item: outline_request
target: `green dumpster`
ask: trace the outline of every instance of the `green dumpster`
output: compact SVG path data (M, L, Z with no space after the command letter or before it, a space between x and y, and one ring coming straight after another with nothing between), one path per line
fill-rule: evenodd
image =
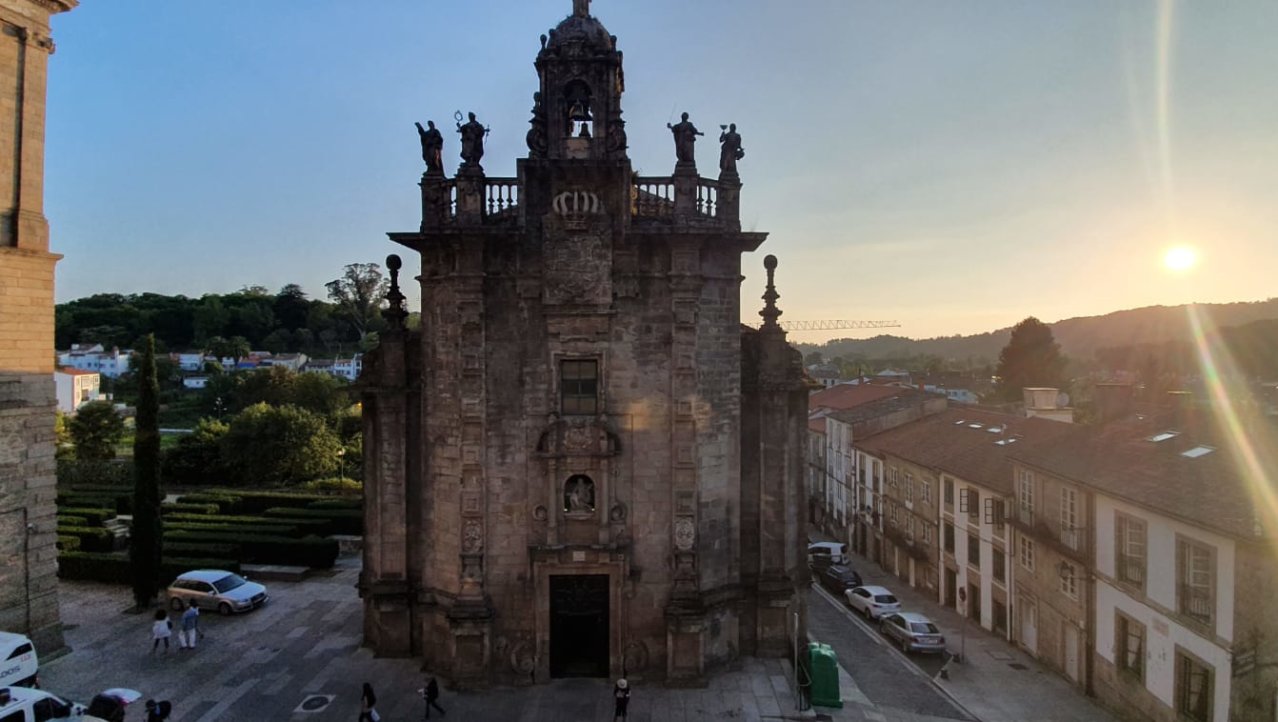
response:
M809 666L811 677L811 703L815 706L841 708L843 704L840 693L839 674L837 655L829 645L812 641L809 645Z

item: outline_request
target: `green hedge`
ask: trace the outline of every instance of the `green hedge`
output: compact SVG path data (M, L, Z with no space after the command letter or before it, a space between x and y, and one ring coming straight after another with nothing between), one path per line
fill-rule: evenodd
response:
M198 557L236 559L240 558L240 549L238 544L220 543L188 542L176 541L166 538L163 543L163 553L185 557Z
M56 533L60 536L71 536L79 538L80 542L79 548L87 552L112 552L114 547L114 535L109 531L101 527L86 527L58 525Z
M217 514L221 511L219 505L215 503L182 503L163 503L161 506L161 514L165 516L169 516L173 514L189 514L208 515Z
M240 497L239 513L248 514L259 514L270 508L283 507L305 508L311 502L335 498L329 494L280 491L213 490L209 493Z
M298 539L283 536L207 531L175 531L166 533L165 541L205 543L224 543L241 545L242 561L269 564L295 565L319 568L332 568L338 555L338 545L335 540L316 537L309 537Z
M78 536L66 535L57 536L56 546L59 551L76 551L80 549L81 541Z
M292 522L306 520L322 520L328 523L326 534L336 534L362 536L363 532L363 511L358 509L326 509L277 507L268 509L264 513L266 517L286 518Z
M91 526L88 522L87 518L83 516L78 516L59 514L56 517L58 525L63 525L67 526L80 527Z
M177 500L178 504L212 504L217 505L219 513L237 513L240 509L240 498L234 495L211 493L193 493L179 496Z
M126 552L114 553L98 553L71 551L60 553L58 557L58 578L128 584L132 583L130 563ZM219 558L166 557L162 559L157 581L162 586L166 586L179 574L195 569L219 569L239 573L240 563L232 559Z
M86 526L101 526L106 520L113 519L117 516L117 513L111 509L92 507L82 507L72 506L66 507L59 505L57 512L60 515L65 515L79 517L86 519Z
M88 507L96 507L112 509L121 514L132 514L133 495L131 491L126 493L112 494L105 494L97 493L91 494L74 492L70 493L59 493L56 501L60 506Z
M296 530L289 534L294 536L325 535L331 533L332 522L324 517L314 517L296 518L238 515L173 514L165 516L165 520L180 524L222 524L235 526L270 527L292 527Z
M338 477L311 480L303 483L301 487L304 491L360 496L363 491L363 484L360 480Z
M165 520L161 524L166 535L170 532L184 532L188 531L225 533L226 534L239 533L289 537L299 537L298 526L289 524L269 525L252 525L228 523L205 523L170 521Z
M305 507L308 509L355 509L362 510L363 506L363 501L362 497L336 497L311 502Z

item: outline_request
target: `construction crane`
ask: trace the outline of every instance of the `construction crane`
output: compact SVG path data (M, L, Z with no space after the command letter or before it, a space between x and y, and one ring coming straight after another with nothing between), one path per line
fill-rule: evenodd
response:
M778 321L779 325L786 331L819 331L853 329L889 328L897 328L901 325L896 321L868 321L846 320L815 320L811 321ZM757 328L761 322L752 322L747 324Z

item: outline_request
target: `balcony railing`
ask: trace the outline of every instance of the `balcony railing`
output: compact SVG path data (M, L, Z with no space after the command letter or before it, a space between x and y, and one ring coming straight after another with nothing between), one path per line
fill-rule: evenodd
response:
M672 177L640 177L636 176L634 180L635 195L632 211L635 217L644 218L662 218L673 217L675 205L675 187Z
M1085 529L1081 527L1067 526L1062 526L1058 531L1058 537L1061 543L1068 548L1075 551L1080 551L1086 543Z
M1046 544L1068 557L1081 561L1086 561L1090 550L1090 537L1085 527L1064 527L1051 524L1036 515L1033 510L1023 506L1017 505L1014 513L1007 518L1008 523L1017 528L1020 532Z
M1145 580L1146 560L1142 557L1137 557L1125 555L1120 555L1117 560L1116 565L1117 575L1120 581L1135 584L1144 584Z
M1210 588L1185 584L1179 584L1178 589L1178 611L1183 614L1202 622L1210 622L1213 614L1214 599Z
M925 561L930 558L922 545L917 543L913 535L909 534L899 527L889 525L884 528L883 533L885 538L891 541L908 556L918 561Z

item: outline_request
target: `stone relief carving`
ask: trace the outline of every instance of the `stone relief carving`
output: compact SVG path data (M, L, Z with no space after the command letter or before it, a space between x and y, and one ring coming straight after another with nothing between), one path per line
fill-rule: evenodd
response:
M462 530L462 549L463 553L477 553L483 550L483 534L480 522L476 520L466 520L463 525Z
M558 216L605 215L604 205L596 193L587 191L564 191L554 197L552 201L552 208Z
M510 651L510 663L512 671L518 674L525 675L530 675L534 672L535 666L535 645L526 640L517 642Z
M544 522L548 519L548 510L544 505L539 505L534 508L532 514L535 521Z
M620 503L616 503L611 508L609 512L609 518L611 522L618 523L625 520L627 511L625 506Z
M681 551L689 551L693 548L695 541L695 526L691 517L680 517L676 519L674 527L674 537L676 548Z
M642 641L634 640L626 644L623 654L624 666L627 672L631 673L640 672L646 669L650 662L650 654L646 645Z
M601 233L577 234L548 241L544 247L545 300L549 303L600 304L611 302L611 286L609 248Z

